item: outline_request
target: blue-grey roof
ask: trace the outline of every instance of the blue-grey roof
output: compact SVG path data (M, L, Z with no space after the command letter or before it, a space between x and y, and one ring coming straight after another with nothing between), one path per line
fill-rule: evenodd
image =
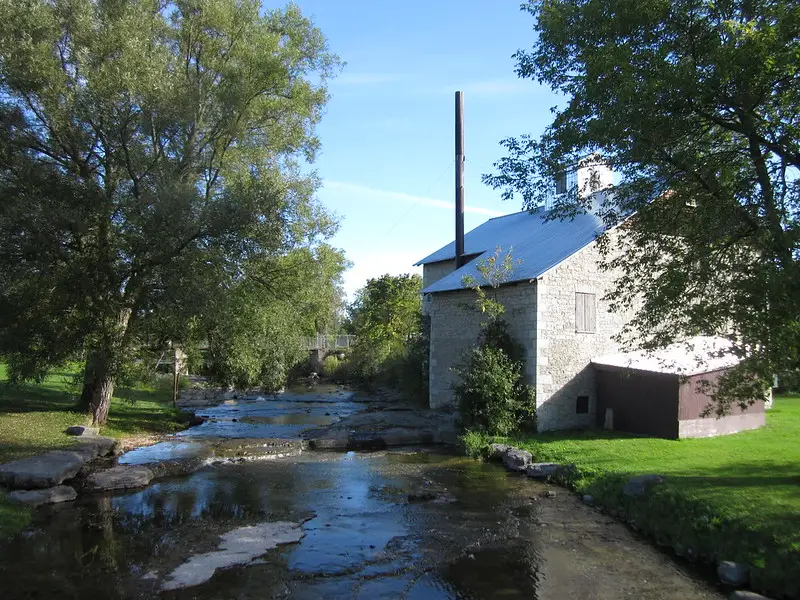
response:
M503 257L510 251L514 268L506 283L533 280L592 242L606 229L603 221L596 215L589 212L575 216L573 220L545 220L545 210L539 209L533 212L525 211L491 219L466 234L464 246L466 255L480 254L468 263L424 289L424 294L464 289L462 280L467 274L479 282L483 280L477 270L477 262L493 255L496 248L500 246ZM455 241L441 248L415 264L421 265L453 259L455 255Z

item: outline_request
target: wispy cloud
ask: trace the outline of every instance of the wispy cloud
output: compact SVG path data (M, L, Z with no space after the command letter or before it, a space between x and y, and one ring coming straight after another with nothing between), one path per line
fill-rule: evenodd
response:
M354 73L343 73L332 81L341 85L356 86L363 86L384 84L407 80L409 75L399 73L358 72Z
M454 210L455 203L439 199L413 195L394 191L376 189L357 184L326 179L323 183L324 188L368 198L372 201L394 202L396 201L421 205L444 209ZM492 209L476 206L466 205L465 212L490 216L501 216L507 213Z

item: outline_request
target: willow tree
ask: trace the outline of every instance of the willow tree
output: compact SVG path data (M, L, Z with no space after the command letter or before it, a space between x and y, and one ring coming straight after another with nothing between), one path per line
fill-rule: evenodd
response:
M552 190L551 181L570 164L595 151L603 155L621 176L612 198L597 209L611 225L634 213L623 225L622 248L607 254L606 265L622 273L610 298L616 308L635 307L627 338L651 349L696 334L721 334L731 338L731 351L745 360L720 389L718 412L725 412L732 398L753 397L770 381L772 372L797 369L800 352L800 222L800 4L787 0L543 0L522 5L535 19L536 40L531 49L517 52L517 75L547 84L567 98L540 139L527 136L503 141L509 155L496 163L497 172L484 178L511 198L518 192L528 208L540 204ZM575 188L559 198L552 216L563 217L588 208Z
M96 424L106 420L116 377L131 349L142 341L142 323L158 321L178 330L177 320L202 315L225 292L258 274L266 289L280 289L280 270L269 271L276 258L319 243L335 225L314 200L315 180L304 174L319 145L313 131L327 99L325 83L339 60L328 51L325 37L294 7L263 11L258 0L29 0L0 3L0 256L0 352L9 362L11 379L32 379L81 351L86 358L83 398Z

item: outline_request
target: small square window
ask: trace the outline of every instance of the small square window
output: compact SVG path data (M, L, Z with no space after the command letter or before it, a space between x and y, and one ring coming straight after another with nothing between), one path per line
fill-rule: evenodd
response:
M578 396L576 402L576 414L587 414L589 411L589 396Z

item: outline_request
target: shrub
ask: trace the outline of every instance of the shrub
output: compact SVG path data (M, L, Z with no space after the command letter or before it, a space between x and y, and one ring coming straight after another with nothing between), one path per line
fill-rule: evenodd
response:
M484 433L470 429L467 429L464 434L459 438L465 448L465 452L469 457L477 459L487 459L489 454L489 448L490 440Z
M534 426L535 416L535 396L532 388L524 383L522 377L522 362L511 358L501 349L484 344L470 350L461 365L454 369L460 380L454 387L455 396L459 404L462 421L466 427L491 436L506 436L515 432L522 428L530 428Z
M335 355L332 354L325 357L322 362L322 375L331 378L335 378L341 362Z

